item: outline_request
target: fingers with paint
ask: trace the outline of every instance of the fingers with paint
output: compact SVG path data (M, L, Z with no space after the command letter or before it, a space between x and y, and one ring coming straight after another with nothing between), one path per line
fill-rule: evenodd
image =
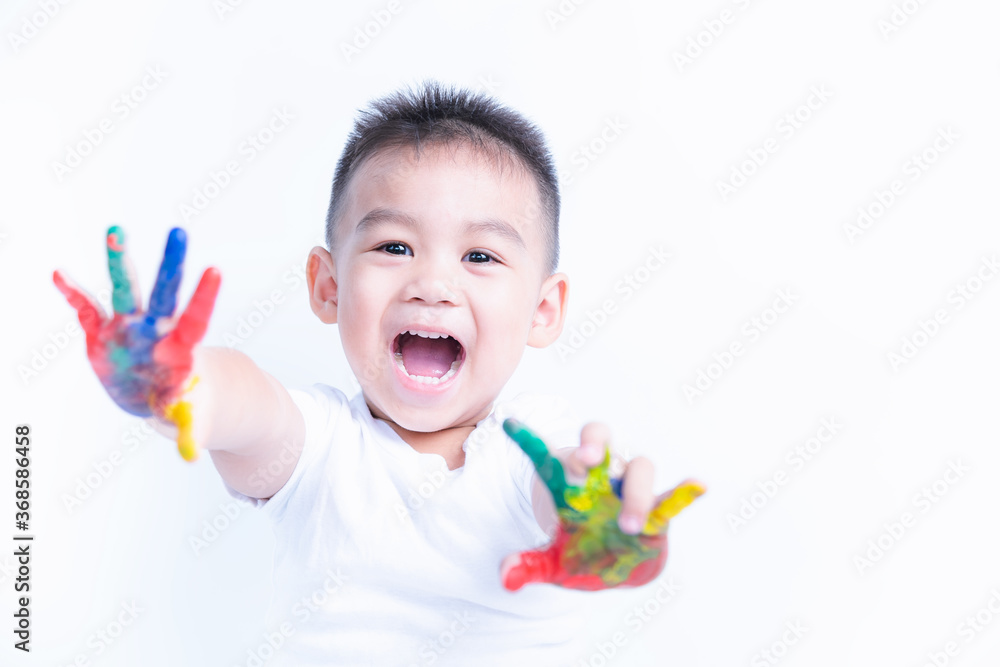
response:
M547 547L508 556L501 568L502 584L509 590L517 590L529 582L551 583L573 589L592 590L643 585L654 579L664 568L667 552L666 534L669 521L706 490L700 483L690 480L657 497L642 530L636 536L622 532L618 524L618 516L621 510L621 479L611 479L609 474L610 452L606 449L604 460L589 470L582 486L568 484L562 463L550 453L544 442L517 420L508 419L503 422L504 430L530 458L540 478L551 494L560 519L555 537Z
M197 459L197 447L192 438L191 404L181 398L198 382L191 376L194 346L204 337L222 278L216 268L206 269L187 307L179 318L174 321L177 294L181 279L187 241L185 232L178 227L171 230L147 310L142 312L140 295L133 267L126 254L125 235L120 226L112 226L107 233L108 267L112 282L112 316L108 317L98 303L56 270L53 275L53 282L77 312L87 340L88 359L109 395L121 408L134 415L145 417L155 415L173 422L178 427L178 449L186 461Z

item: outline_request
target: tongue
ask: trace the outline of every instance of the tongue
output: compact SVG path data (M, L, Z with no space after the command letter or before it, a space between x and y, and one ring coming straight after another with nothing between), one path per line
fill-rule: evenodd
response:
M447 373L458 354L458 343L450 338L429 339L404 333L401 349L403 364L409 374L421 376L438 378Z

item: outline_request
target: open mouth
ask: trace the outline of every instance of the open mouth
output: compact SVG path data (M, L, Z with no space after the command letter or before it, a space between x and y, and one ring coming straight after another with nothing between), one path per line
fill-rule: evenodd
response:
M446 382L456 375L465 358L464 348L459 341L447 334L430 331L407 330L398 334L393 344L393 351L396 364L408 377L423 384L436 385Z

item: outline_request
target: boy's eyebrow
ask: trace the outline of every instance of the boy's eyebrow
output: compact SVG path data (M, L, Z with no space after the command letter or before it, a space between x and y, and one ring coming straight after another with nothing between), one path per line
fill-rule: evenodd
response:
M408 214L390 208L378 207L367 213L358 223L354 231L359 234L370 231L384 224L394 223L409 227L419 227L418 221ZM527 249L525 241L516 229L504 220L492 217L468 223L465 227L468 232L483 232L492 233L507 239L523 249Z

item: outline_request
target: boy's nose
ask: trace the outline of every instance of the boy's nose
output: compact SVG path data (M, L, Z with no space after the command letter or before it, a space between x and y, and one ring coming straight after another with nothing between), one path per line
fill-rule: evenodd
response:
M437 270L429 266L416 267L411 281L406 290L406 298L410 300L414 299L432 304L443 303L450 303L457 306L460 301L460 280L455 276L448 276L444 270Z

